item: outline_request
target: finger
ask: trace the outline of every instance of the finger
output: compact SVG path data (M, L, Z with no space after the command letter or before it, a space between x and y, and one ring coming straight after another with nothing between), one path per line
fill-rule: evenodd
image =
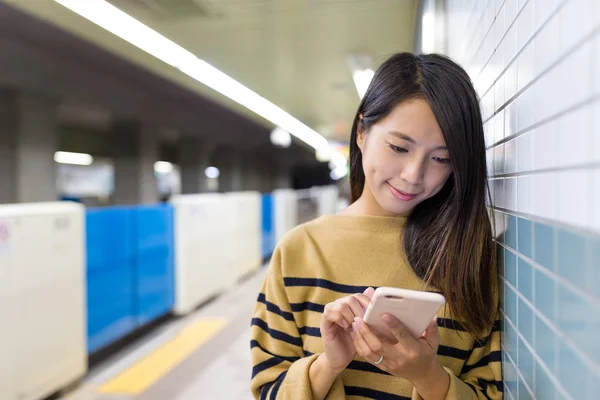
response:
M399 320L393 316L389 314L384 314L382 318L385 324L390 328L391 332L398 342L414 341L415 340L413 336Z
M348 320L348 318L343 315L340 307L338 307L333 303L326 305L323 315L323 319L331 323L334 323L345 329L347 329L351 326L353 319Z
M439 330L438 329L437 320L434 320L428 327L422 337L424 339L433 347L438 346L440 342Z
M360 333L364 338L370 349L374 352L378 354L384 354L389 346L386 342L381 340L370 328L366 323L360 319L356 318L355 321L355 325L357 326Z
M370 299L368 300L372 299L373 293L374 295L375 289L373 287L369 287L363 292L363 296L364 295Z
M367 307L363 307L363 303L361 301L358 296L363 296L361 295L354 295L350 297L349 297L347 301L347 303L353 314L355 318L356 317L362 318L364 315L366 308Z
M355 347L358 354L366 360L372 363L374 363L379 360L381 356L375 352L370 347L358 327L356 321L353 325L353 334L352 334Z
M357 294L352 297L355 297L357 299L364 311L365 310L366 310L369 305L371 301L371 298L364 294Z

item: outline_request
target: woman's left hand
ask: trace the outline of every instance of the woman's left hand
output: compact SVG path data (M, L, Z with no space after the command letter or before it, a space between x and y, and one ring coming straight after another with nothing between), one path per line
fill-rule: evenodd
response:
M439 363L437 356L440 338L435 319L429 326L423 336L417 339L393 316L386 314L382 317L396 341L377 334L360 318L356 318L353 327L353 340L358 354L380 369L392 375L406 379L412 383L423 398L428 399L444 399L448 390L450 379L448 374ZM378 365L377 363L383 355L382 361Z

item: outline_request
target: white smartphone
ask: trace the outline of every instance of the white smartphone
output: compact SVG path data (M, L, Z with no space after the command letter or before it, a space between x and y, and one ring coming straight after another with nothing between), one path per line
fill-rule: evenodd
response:
M382 319L382 316L387 313L397 318L415 338L420 338L439 311L445 305L445 299L443 295L436 293L388 287L381 287L376 289L373 295L364 317L364 321L371 327L383 334L389 332L389 328Z

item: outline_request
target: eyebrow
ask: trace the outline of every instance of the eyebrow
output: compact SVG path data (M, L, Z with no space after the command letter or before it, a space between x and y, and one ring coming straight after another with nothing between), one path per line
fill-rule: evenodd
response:
M416 144L416 141L411 137L401 132L395 131L389 131L388 133L399 138L415 144ZM447 146L443 145L444 146L438 146L434 149L436 150L447 150Z

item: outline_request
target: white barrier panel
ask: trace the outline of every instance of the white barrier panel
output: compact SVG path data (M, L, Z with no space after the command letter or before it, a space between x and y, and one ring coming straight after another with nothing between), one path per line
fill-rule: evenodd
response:
M284 235L298 224L297 206L298 196L294 190L288 189L282 189L273 191L275 239L275 243L278 243Z
M72 203L41 203L37 204L9 205L0 207L0 317L2 323L0 333L0 374L8 378L9 385L0 387L0 398L8 400L34 400L43 398L81 378L87 369L85 292L85 250L84 209L81 205ZM6 379L0 379L0 385L6 385Z
M188 313L202 303L235 283L239 277L259 267L261 262L260 249L260 231L261 227L260 212L260 194L255 192L243 192L241 193L188 195L176 196L172 200L175 216L175 277L176 289L174 312L180 315Z
M259 267L262 261L261 252L261 236L262 232L261 209L261 195L257 192L240 192L238 193L230 193L226 195L231 208L230 219L236 223L231 229L231 237L229 244L232 256L232 267L235 273L237 279L251 272Z
M336 186L324 186L320 187L314 187L310 189L310 194L312 198L314 198L317 204L317 211L319 216L330 215L334 214L338 212L339 190Z

